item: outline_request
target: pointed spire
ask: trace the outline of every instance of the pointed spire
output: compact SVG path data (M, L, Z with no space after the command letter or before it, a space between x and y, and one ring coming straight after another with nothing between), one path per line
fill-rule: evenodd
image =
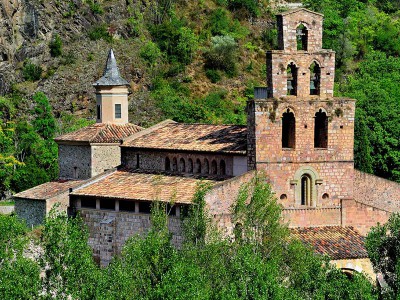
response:
M100 79L93 84L95 86L122 86L129 85L129 84L126 80L121 77L119 71L115 57L112 49L110 49L107 60L103 75Z

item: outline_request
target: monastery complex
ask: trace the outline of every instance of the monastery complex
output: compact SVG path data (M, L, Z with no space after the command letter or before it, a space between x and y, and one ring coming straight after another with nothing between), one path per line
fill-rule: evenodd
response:
M259 170L264 173L283 208L283 215L294 235L313 246L317 252L329 255L340 268L373 273L362 239L373 225L387 221L391 213L400 211L400 184L354 170L354 135L355 99L333 97L335 70L335 51L322 48L322 31L323 15L301 8L278 14L278 49L266 53L267 75L267 88L256 88L254 99L247 102L247 126L229 125L184 124L166 120L147 129L128 123L128 83L120 76L113 50L109 53L103 77L94 83L97 105L97 124L55 138L59 151L59 180L43 184L15 195L17 214L31 225L41 224L52 206L57 202L72 215L79 212L90 229L89 243L96 259L101 265L107 265L113 256L120 252L124 243L130 236L148 231L150 224L150 209L152 201L168 202L170 207L169 225L174 245L178 246L182 243L181 211L190 204L199 182L208 182L213 186L205 197L208 210L215 222L225 234L231 235L236 224L232 223L230 209L242 184L249 181Z

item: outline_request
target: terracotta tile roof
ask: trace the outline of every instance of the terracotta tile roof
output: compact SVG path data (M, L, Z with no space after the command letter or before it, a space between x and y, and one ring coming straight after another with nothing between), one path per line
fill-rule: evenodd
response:
M76 187L84 181L76 180L59 180L45 183L32 188L22 192L16 194L12 197L40 200L45 200L53 197L63 192L67 191L71 188Z
M303 242L313 247L317 253L328 255L333 259L367 258L368 255L364 245L364 238L352 227L330 226L328 227L298 228L290 229L291 235L298 238Z
M120 124L100 123L96 123L73 132L65 134L54 139L57 142L77 142L100 143L117 143L121 140L133 134L138 132L144 128L133 124Z
M144 134L140 134L124 141L123 146L139 148L155 149L176 150L192 151L211 152L228 153L245 154L247 145L247 130L246 126L232 125L187 124L170 122L160 126L156 127Z
M140 173L132 172L125 170L119 170L92 183L84 186L72 192L71 195L75 195L99 197L133 200L156 200L168 202L173 201L180 203L191 203L194 194L198 186L201 182L214 184L218 181L209 179L202 179L191 177L176 176L164 174Z

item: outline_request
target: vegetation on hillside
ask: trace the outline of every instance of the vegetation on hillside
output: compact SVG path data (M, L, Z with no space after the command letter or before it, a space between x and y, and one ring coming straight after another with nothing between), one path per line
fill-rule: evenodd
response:
M134 236L126 244L121 255L115 258L107 268L99 268L92 259L92 252L87 243L88 234L80 218L69 218L64 214L51 213L38 238L38 231L30 232L14 217L0 216L0 286L0 299L127 299L377 299L378 295L370 282L361 274L355 274L351 280L339 270L330 265L327 257L320 257L301 243L289 237L287 227L281 223L281 209L264 178L260 177L243 186L233 209L235 220L243 226L236 226L234 239L223 237L211 226L210 219L204 209L205 203L204 196L208 186L200 186L184 221L184 243L179 250L171 246L171 236L167 227L166 205L154 202L151 215L152 227L146 236ZM38 251L36 259L27 258L21 253L30 237L43 251ZM41 276L39 270L45 270Z

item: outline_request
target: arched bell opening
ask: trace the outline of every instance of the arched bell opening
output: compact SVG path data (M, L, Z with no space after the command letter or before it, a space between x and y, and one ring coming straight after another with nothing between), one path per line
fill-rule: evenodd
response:
M292 62L287 67L287 95L297 95L297 69L296 65Z
M306 27L302 24L300 24L296 29L296 34L297 50L300 51L307 51L308 49L308 31Z
M320 85L321 73L321 69L318 63L314 62L313 62L310 67L310 95L320 95Z
M328 118L326 112L322 111L322 109L319 109L319 110L315 115L314 139L314 147L317 148L327 148L328 144Z

